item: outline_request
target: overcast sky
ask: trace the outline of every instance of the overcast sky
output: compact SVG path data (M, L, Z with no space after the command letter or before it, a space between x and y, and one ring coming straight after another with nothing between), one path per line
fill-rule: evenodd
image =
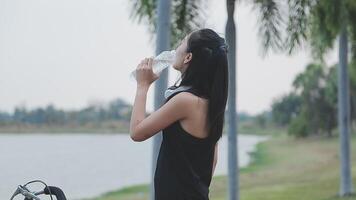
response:
M15 106L24 105L30 109L38 107L43 107L51 103L57 108L68 109L78 109L94 102L107 102L119 97L133 105L135 95L136 83L129 80L129 74L144 57L148 57L154 54L154 41L150 42L150 38L145 24L138 24L129 19L129 0L0 0L0 110L12 112ZM251 10L250 6L243 4L237 7L236 12L237 34L238 38L237 47L237 110L255 114L270 108L272 100L291 90L291 84L296 74L302 71L311 60L308 52L301 51L290 57L283 55L272 54L262 59L257 32L257 14ZM226 6L224 0L211 0L209 6L205 27L211 28L224 35L226 20ZM153 105L154 85L151 85L148 95L147 106L147 111L152 111ZM180 74L170 68L169 75L169 85L173 84ZM336 54L331 52L328 59L331 64L336 61Z

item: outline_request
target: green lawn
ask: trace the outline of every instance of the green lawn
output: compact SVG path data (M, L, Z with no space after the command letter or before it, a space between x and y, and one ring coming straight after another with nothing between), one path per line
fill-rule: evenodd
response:
M338 159L339 149L339 141L337 137L331 138L319 138L297 139L285 136L287 134L274 135L270 140L259 144L256 152L252 153L253 159L253 163L249 166L240 170L240 192L241 200L329 200L352 199L356 200L356 196L345 198L338 198L339 184L339 163ZM108 193L102 196L90 200L147 200L149 196L148 185L140 185L126 188ZM212 200L223 200L227 199L227 176L219 176L213 178L210 195ZM352 148L351 156L352 162L352 166L353 184L356 185L356 134L353 134L351 142Z

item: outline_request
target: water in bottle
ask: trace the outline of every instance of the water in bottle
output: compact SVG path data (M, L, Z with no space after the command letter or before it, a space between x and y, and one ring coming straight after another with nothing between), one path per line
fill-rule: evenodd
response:
M168 67L174 64L175 56L175 50L170 50L172 51L164 51L162 52L153 59L152 67L153 73L157 74L159 76L162 71L163 70ZM133 80L137 79L136 78L136 69L130 73L130 78Z

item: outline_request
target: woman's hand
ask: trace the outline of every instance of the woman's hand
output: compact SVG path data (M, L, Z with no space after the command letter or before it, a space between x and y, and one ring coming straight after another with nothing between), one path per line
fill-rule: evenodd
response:
M158 75L154 74L152 68L153 58L151 57L152 58L147 58L143 59L139 65L137 66L136 73L136 77L137 85L143 86L147 86L149 87L151 83L158 79L159 77Z

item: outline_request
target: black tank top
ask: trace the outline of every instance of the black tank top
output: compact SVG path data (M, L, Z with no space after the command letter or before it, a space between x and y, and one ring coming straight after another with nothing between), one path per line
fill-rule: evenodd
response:
M162 134L163 138L158 156L154 179L155 196L155 200L209 200L209 188L212 176L213 161L215 144L211 141L209 137L203 138L196 137L185 131L181 125L180 121L176 121L169 126L162 130ZM165 103L175 95L183 91L180 91L173 94L166 99ZM188 89L184 91L195 94L194 90Z

